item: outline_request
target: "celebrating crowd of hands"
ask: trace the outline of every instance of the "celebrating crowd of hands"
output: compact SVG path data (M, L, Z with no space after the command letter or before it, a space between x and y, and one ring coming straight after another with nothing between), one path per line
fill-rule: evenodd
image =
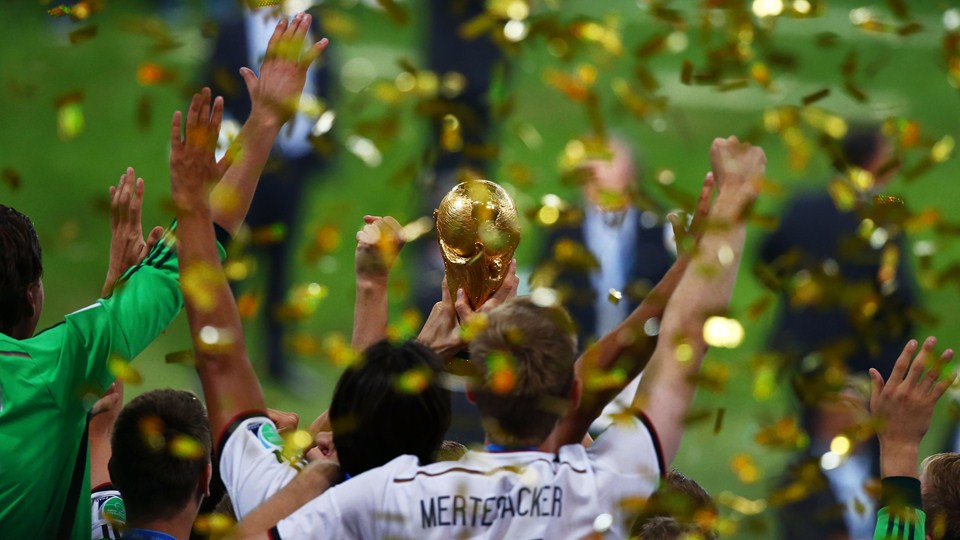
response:
M309 65L320 56L327 44L326 38L308 47L304 43L311 17L303 13L289 22L281 21L272 37L259 76L247 68L241 71L253 104L251 117L222 159L214 157L224 111L223 97L213 96L207 87L194 95L185 114L178 111L172 117L170 136L170 187L178 218L177 231L167 232L157 226L144 237L141 220L145 184L131 166L109 190L111 233L110 261L102 295L108 296L124 273L141 262L157 242L178 242L182 276L201 264L216 270L204 285L216 301L206 306L184 287L184 297L197 349L198 369L214 369L216 355L245 354L239 315L215 251L214 225L234 235L240 228L262 167L274 136L295 111ZM936 353L936 339L930 337L921 344L909 341L887 381L875 369L870 372L873 385L870 407L881 448L882 476L916 476L920 442L929 427L935 405L956 377L945 372L954 352ZM714 139L709 151L711 171L705 176L692 220L670 215L679 248L678 262L649 296L659 300L659 313L689 265L725 264L696 259L705 230L734 226L745 221L759 193L767 161L762 149L732 137ZM358 352L387 337L387 295L389 275L407 240L403 226L391 216L366 216L355 240L356 299L352 345ZM465 328L518 293L517 260L513 260L501 287L482 306L472 307L461 289L452 295L445 280L440 289L440 300L434 305L417 338L447 361L468 346ZM305 456L319 465L307 469L303 482L333 483L338 459L325 412L308 426L315 442ZM643 336L628 344L617 331L589 350L577 370L610 368L625 346L651 349L657 346L657 337ZM91 456L96 454L95 440L105 438L122 404L123 388L119 380L92 410L97 417L91 427ZM237 338L222 351L202 352L195 330L209 325L232 332ZM595 407L563 419L560 427L577 440L596 412ZM267 411L281 433L298 430L299 418L294 413ZM214 406L208 406L214 434L228 421ZM651 400L687 399L683 396L661 395L652 388L646 397ZM684 331L692 336L702 332L702 324L694 318ZM217 389L203 387L209 403L217 403ZM676 453L679 437L668 445L667 453ZM639 317L657 315L656 307L649 307ZM676 377L684 381L691 373L678 371ZM252 396L252 407L263 401L262 396ZM683 407L666 410L687 411Z

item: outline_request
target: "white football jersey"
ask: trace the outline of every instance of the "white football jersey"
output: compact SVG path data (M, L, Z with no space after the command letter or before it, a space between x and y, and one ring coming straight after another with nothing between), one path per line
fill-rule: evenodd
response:
M238 519L242 518L290 482L302 467L303 461L291 462L282 456L283 442L274 423L264 415L255 414L241 416L234 420L226 430L220 442L219 466L222 480L231 499L234 511Z
M662 455L655 432L646 419L635 418L612 425L589 449L579 444L565 446L556 454L533 451L505 452L469 452L459 461L420 466L414 456L401 456L382 467L363 473L327 491L278 524L275 532L282 538L386 538L397 539L506 538L525 540L548 538L584 538L599 531L606 538L628 537L631 518L656 488L664 471Z
M126 519L124 502L120 493L112 484L105 484L91 490L91 540L115 540L121 538L120 531L123 527Z

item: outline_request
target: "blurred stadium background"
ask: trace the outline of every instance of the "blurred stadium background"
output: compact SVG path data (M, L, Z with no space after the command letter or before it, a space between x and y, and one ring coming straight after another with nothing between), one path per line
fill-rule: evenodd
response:
M770 538L773 525L765 499L790 451L758 442L758 434L790 442L793 405L788 387L762 353L776 302L751 273L756 245L789 195L797 190L822 188L832 172L817 139L842 130L841 118L886 121L904 150L905 167L886 192L903 198L912 214L910 255L924 291L923 304L935 318L919 321L918 337L934 332L944 345L960 346L960 271L958 162L951 155L960 115L960 11L944 0L922 2L785 0L673 2L649 0L490 0L492 18L476 30L499 32L507 46L510 69L494 90L499 136L493 179L510 187L526 220L518 260L528 270L538 252L543 224L542 197L550 193L574 201L578 190L565 180L564 164L576 159L581 149L572 141L599 123L631 138L642 157L646 190L667 208L689 203L708 167L707 150L712 137L736 134L767 149L770 184L758 207L731 312L746 330L739 347L711 350L677 467L719 497L732 538ZM107 188L128 165L147 181L144 224L167 224L171 218L167 186L168 122L173 110L185 107L204 67L215 30L201 2L91 2L98 9L80 21L48 15L59 3L33 0L0 0L0 28L6 44L0 51L0 170L0 200L32 216L44 247L47 304L40 327L56 323L62 315L91 303L102 283L109 243ZM326 407L349 339L352 306L354 234L366 214L390 214L405 222L415 219L427 124L416 109L436 86L425 73L411 78L410 66L423 66L424 5L414 0L383 9L353 0L329 0L311 9L322 16L333 45L337 90L333 136L337 142L336 162L310 185L304 226L292 233L297 245L295 291L306 312L290 322L298 362L296 382L287 386L265 383L268 404L299 413L304 424ZM183 316L134 363L142 381L127 385L127 399L151 388L174 386L200 389L191 367L175 361L190 344ZM401 261L392 296L392 318L398 335L418 326L404 299L412 278ZM941 448L948 426L947 407L942 407L927 442L930 452ZM256 269L240 260L234 271L252 274L248 307L256 304ZM247 334L254 362L259 362L257 324ZM344 144L353 136L369 140L373 145Z

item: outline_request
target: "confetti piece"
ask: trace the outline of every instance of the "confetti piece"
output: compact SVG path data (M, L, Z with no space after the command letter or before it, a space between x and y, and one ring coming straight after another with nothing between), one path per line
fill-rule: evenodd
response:
M184 460L195 460L200 459L205 456L205 451L202 444L194 438L188 435L182 433L178 433L172 437L169 443L169 448L170 454L177 458Z
M422 369L412 369L398 376L395 384L396 388L400 393L409 394L421 394L429 385L430 380L429 371Z
M713 430L714 434L719 434L722 430L725 413L726 409L723 407L718 408L714 424Z
M712 316L707 319L703 327L703 336L705 341L712 346L726 348L736 348L743 341L744 335L744 330L742 325L737 320L718 316Z
M193 526L194 531L198 534L215 538L219 538L226 534L232 529L236 522L229 516L225 514L214 512L214 513L198 515Z
M61 139L66 141L74 138L82 132L85 126L85 119L82 105L83 93L79 91L75 91L58 97L55 101L55 105L57 109L57 119L58 135Z
M90 25L70 32L69 37L70 44L77 44L82 43L91 39L97 35L98 29L96 25Z
M753 484L759 479L760 475L759 469L751 455L745 453L741 453L734 456L731 462L731 467L736 474L741 483L748 484Z
M830 92L830 88L825 88L815 92L807 95L802 98L802 102L804 106L808 106L829 96Z
M2 172L2 177L3 183L7 185L14 192L18 191L21 185L22 181L20 173L11 167L5 167Z
M168 364L179 364L187 366L196 366L194 352L191 348L187 350L177 351L165 355L165 362Z
M108 360L108 370L114 378L118 378L128 384L140 384L142 381L142 376L128 361L118 356L114 355Z
M682 66L680 80L682 84L686 85L690 85L692 80L693 70L693 66L692 62L688 60L684 60Z
M497 394L506 394L512 391L515 386L517 377L515 370L515 364L513 359L508 353L496 351L491 353L486 360L487 366L487 385L491 391Z
M176 80L176 72L167 69L158 64L151 62L146 62L139 66L136 74L138 83L143 86L148 86L172 82Z

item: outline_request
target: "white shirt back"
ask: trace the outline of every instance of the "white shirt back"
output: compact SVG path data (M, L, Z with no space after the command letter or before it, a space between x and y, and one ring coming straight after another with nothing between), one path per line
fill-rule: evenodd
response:
M398 539L499 538L531 539L542 538L582 538L594 532L597 524L608 538L628 537L631 518L657 486L664 469L656 435L646 421L636 418L611 426L588 450L579 444L564 446L557 455L534 451L494 453L470 452L459 461L419 466L414 456L403 456L334 487L278 524L277 530L281 538L389 538Z

